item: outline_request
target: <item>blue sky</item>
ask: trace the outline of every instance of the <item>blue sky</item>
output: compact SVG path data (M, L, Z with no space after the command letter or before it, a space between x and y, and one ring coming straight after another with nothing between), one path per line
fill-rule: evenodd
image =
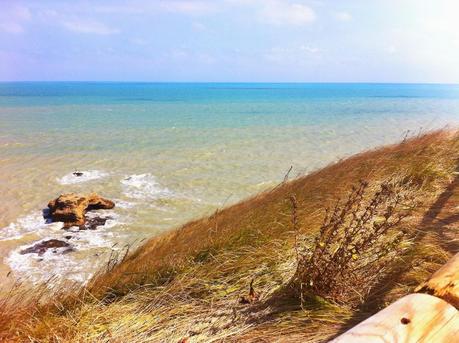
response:
M426 82L459 83L459 1L455 0L273 0L206 0L58 1L26 1L0 0L0 80L109 80L132 81L205 81L354 82Z

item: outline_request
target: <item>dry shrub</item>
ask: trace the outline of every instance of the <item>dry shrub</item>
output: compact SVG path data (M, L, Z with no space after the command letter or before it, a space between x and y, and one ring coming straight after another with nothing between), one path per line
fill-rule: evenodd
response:
M391 262L402 250L402 241L407 231L394 229L409 215L415 204L415 188L411 182L406 179L391 179L381 183L375 191L371 191L368 183L364 181L353 187L346 200L342 204L338 201L334 208L326 210L326 214L318 235L312 244L297 242L297 270L292 280L294 288L300 295L302 299L318 296L337 303L353 306L363 302L374 285L388 270ZM293 209L293 225L296 226L296 202L292 197Z

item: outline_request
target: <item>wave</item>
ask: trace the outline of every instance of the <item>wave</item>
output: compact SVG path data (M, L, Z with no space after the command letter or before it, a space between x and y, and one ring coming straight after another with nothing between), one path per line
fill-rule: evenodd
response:
M123 192L127 197L136 199L149 200L153 200L166 197L167 198L173 196L174 194L172 191L165 187L163 187L157 182L155 177L149 173L144 174L136 174L128 176L121 181L123 188Z
M95 170L90 170L86 171L75 171L68 174L58 179L58 182L63 185L75 184L103 178L109 175L109 173L101 171Z
M42 215L40 217L35 213L18 220L14 225L10 225L9 239L20 238L22 233L35 232L41 239L16 247L5 259L5 263L9 265L12 271L18 279L25 279L33 283L39 283L47 281L54 277L58 281L65 279L81 283L85 283L102 264L106 262L106 259L98 257L109 249L117 250L122 248L114 246L116 242L126 238L124 233L119 230L113 230L114 227L124 224L119 215L112 210L89 211L86 215L88 220L96 217L106 219L103 225L98 225L95 230L81 230L77 227L72 227L66 230L62 230L63 223L55 223L47 224ZM50 248L40 253L32 252L24 254L24 251L49 240L57 240L64 242L62 247Z
M5 227L0 230L0 241L15 240L23 238L25 235L34 233L38 234L42 232L58 231L63 227L63 223L59 222L49 223L47 221L44 217L42 211L35 211L28 215L18 218L16 222L12 223Z
M117 208L122 209L130 209L135 207L136 205L135 203L119 199L114 199L114 201L116 205Z

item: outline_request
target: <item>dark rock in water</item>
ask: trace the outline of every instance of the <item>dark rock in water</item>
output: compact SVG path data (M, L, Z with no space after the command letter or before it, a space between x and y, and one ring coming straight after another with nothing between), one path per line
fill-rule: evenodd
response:
M23 254L36 253L40 256L44 254L48 249L53 249L56 254L57 250L54 249L60 248L67 248L61 253L67 253L73 251L73 249L69 243L55 239L49 239L51 240L43 241L23 250L19 253Z
M79 177L83 176L83 172L76 171L72 173L74 174L72 175Z
M72 226L78 226L80 227L84 225L86 220L85 215L87 211L102 209L111 209L116 205L111 201L101 197L94 193L87 195L80 195L73 193L61 194L57 199L50 201L48 205L49 211L49 215L54 222L64 222L64 228L68 228Z
M80 230L96 230L98 226L102 226L105 225L106 221L112 219L112 217L92 217L90 218L86 218L86 221L84 225L80 226Z
M50 209L48 208L44 208L46 209L42 209L42 213L43 217L45 220L46 224L49 224L53 222L50 212Z

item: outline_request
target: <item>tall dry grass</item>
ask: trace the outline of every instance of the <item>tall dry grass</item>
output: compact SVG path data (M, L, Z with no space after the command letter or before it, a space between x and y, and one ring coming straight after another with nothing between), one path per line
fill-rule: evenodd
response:
M280 337L285 341L319 342L324 340L407 292L448 258L452 252L442 243L445 239L431 227L436 223L425 219L425 215L450 183L456 170L459 153L459 138L454 132L442 131L408 139L404 142L359 154L295 180L283 183L277 187L215 213L209 217L197 220L150 240L118 264L111 262L108 270L95 278L84 289L46 299L41 305L33 302L4 311L0 331L4 340L48 342L109 342L250 341L257 342L263 339L274 341ZM386 260L389 271L370 286L364 304L357 308L322 296L312 297L302 302L288 290L297 272L298 252L295 248L299 235L302 243L314 245L314 237L320 236L324 221L324 208L332 208L337 199L345 197L353 185L362 179L367 180L370 188L379 185L393 175L404 175L413 183L417 198L423 200L402 221L389 229L394 231L403 228L409 236L399 260ZM292 195L296 200L296 219L293 226L291 200ZM357 225L339 225L349 235ZM384 213L390 207L385 205L379 209ZM325 220L326 225L336 221Z
M352 188L344 201L337 201L333 208L326 209L323 223L313 243L307 239L301 243L296 242L297 260L297 268L290 287L305 301L311 296L320 296L333 302L348 305L358 305L363 303L375 284L388 272L388 266L403 253L406 230L400 227L404 219L408 217L416 205L418 189L405 175L397 175L376 185L374 192L370 190L371 186L368 182L362 180ZM292 196L293 224L297 224L296 211L297 207L296 199Z

